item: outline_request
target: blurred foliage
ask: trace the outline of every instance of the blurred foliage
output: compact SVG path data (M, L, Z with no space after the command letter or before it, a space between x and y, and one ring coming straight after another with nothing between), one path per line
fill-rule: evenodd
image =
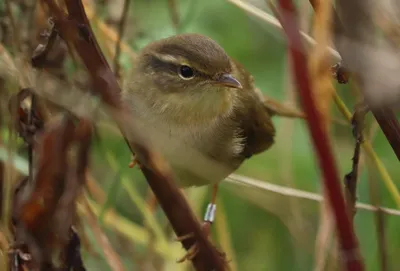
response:
M304 203L298 200L249 189L238 188L229 183L222 183L219 195L224 204L224 209L238 270L310 270L313 265L314 244L318 227L319 208L317 204ZM206 35L220 43L229 55L242 63L253 74L257 86L268 96L284 101L288 91L288 62L284 40L280 32L225 1L206 0L202 1L188 0L179 2L179 12L186 24L180 27L182 32L194 32ZM321 192L320 173L316 164L306 125L302 120L289 120L277 117L273 120L277 127L276 144L268 151L249 160L237 171L242 174L286 186L291 186L308 191ZM130 41L133 48L139 49L151 41L172 35L176 33L169 16L167 1L155 1L135 0L130 13L130 21L137 25L128 26L127 36L129 41L130 29L134 29L139 35ZM355 224L367 270L379 270L379 265L374 214L359 210L355 219ZM332 124L332 141L335 148L336 158L342 176L350 171L353 146L353 140L350 127ZM132 175L126 165L129 160L129 154L124 142L117 138L102 138L103 149L98 149L96 156L102 157L105 149L116 153L122 171L127 173L144 196L147 185L140 174ZM400 251L399 233L396 229L400 226L400 218L386 216L385 223L388 244L387 248L391 270L395 270L400 263L396 256ZM373 140L373 147L393 177L400 173L398 162L380 129ZM139 222L135 208L128 202L126 193L121 191L121 195L116 202L118 210L124 215ZM396 208L395 204L373 168L369 166L370 177L379 183L379 192L383 206ZM358 197L361 202L370 202L368 188L368 174L365 165L359 180ZM354 99L347 86L336 85L338 92L351 109L354 104ZM206 198L193 203L201 206L199 216L203 215L210 193L210 188L190 188L188 192L189 198L195 190L207 190ZM122 54L122 63L129 65L129 56ZM332 114L340 119L341 115L332 105ZM112 176L108 182L102 177L105 187L111 187ZM253 1L265 9L264 1ZM372 118L367 116L367 124L372 125ZM298 219L293 216L295 212L301 215ZM301 235L304 230L304 237L294 236ZM218 236L214 235L214 240L218 240Z
M183 23L176 29L172 24L166 0L132 0L125 39L136 51L151 41L169 36L179 32L196 32L209 36L218 42L230 56L241 62L253 74L257 86L267 95L283 102L288 95L289 78L285 42L280 32L225 1L205 0L178 0L178 11ZM282 196L252 188L246 188L223 182L220 186L219 200L223 203L223 216L226 220L226 234L218 234L217 225L213 226L213 239L216 243L232 246L223 250L233 252L234 262L238 270L262 271L267 270L311 270L314 264L314 245L318 229L320 212L318 204ZM155 270L144 264L146 257L138 259L138 255L149 253L148 248L136 241L134 235L130 239L117 233L118 220L107 221L107 208L113 207L120 217L145 230L155 226L168 230L168 222L158 207L155 212L158 223L150 225L145 222L146 208L137 206L129 188L124 187L124 178L129 180L135 192L142 196L142 201L147 200L148 187L138 169L129 169L130 153L121 137L100 129L100 140L96 140L93 153L92 169L95 178L109 195L105 204L99 211L102 227L128 270ZM277 128L276 144L268 151L245 162L237 173L285 186L290 186L307 191L321 193L321 180L306 125L303 120L291 120L274 117ZM354 221L363 256L368 270L379 270L379 263L374 214L359 210ZM341 176L350 171L354 140L349 126L331 125L332 140ZM396 208L395 204L373 167L367 163L362 168L358 189L358 199L362 202L370 202L368 178L378 182L382 206ZM386 239L390 270L396 270L400 260L397 256L400 252L400 217L385 216ZM399 163L381 131L378 130L373 140L374 149L393 177L400 174ZM89 245L84 245L83 253L87 270L109 270L100 247L95 243L90 229L86 229ZM187 195L198 215L202 217L211 194L211 187L187 188ZM354 99L347 86L337 86L338 93L351 109L354 104ZM185 265L177 266L172 258L161 252L161 257L165 257L164 270L182 270ZM96 17L106 20L109 8L97 4ZM128 70L132 63L129 55L121 53L121 64ZM183 254L183 250L168 237L169 245ZM338 118L342 118L337 109L332 106L332 114ZM252 1L261 7L266 10L265 1ZM370 116L367 119L367 129L374 122ZM123 1L119 0L107 5L123 5ZM161 260L153 258L153 266Z

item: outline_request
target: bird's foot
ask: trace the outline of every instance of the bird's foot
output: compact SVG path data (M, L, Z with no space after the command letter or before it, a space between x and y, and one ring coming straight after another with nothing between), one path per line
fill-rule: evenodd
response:
M128 166L130 167L128 168L133 168L136 164L140 169L142 166L138 160L137 160L135 156L132 155L131 161Z
M182 263L188 260L190 261L191 260L196 256L199 250L198 245L197 243L194 243L189 249L185 255L179 259L178 258L177 263ZM183 241L194 237L194 233L191 233L181 236L175 238L175 241L181 242Z
M198 244L196 243L192 245L187 252L183 257L177 260L177 263L182 263L186 261L190 261L198 254L199 250Z
M177 263L182 263L188 260L190 261L191 260L198 254L199 250L198 244L196 243L194 243L187 251L187 252L183 257L178 260L177 259ZM201 227L203 232L206 235L207 239L210 235L211 222L207 221L205 221L202 225ZM175 238L175 240L181 242L188 239L193 238L194 238L194 233L191 233L181 236Z
M201 227L201 229L205 236L208 238L210 237L211 226L215 219L216 207L215 200L216 202L216 196L218 185L216 184L213 188L213 196L211 201L212 202L208 204L207 210L204 217L203 223ZM176 262L180 263L184 262L187 260L191 260L198 254L199 250L198 244L195 242L188 250L186 254ZM183 236L177 237L176 240L181 242L190 238L194 238L194 233L190 233ZM225 258L225 253L222 252L217 249L218 253L222 256L221 257Z

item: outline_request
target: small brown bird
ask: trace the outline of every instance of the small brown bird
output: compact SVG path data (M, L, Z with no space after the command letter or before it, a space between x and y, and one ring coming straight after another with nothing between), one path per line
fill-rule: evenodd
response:
M122 94L123 100L136 114L135 123L146 137L153 148L162 154L169 163L179 186L184 187L217 184L240 166L245 159L268 149L274 142L275 131L269 112L263 103L263 95L254 87L252 76L237 62L231 59L219 45L210 38L197 34L183 34L152 42L139 53L130 78L126 79L127 83ZM215 195L204 220L212 223L215 210Z
M155 149L159 151L170 164L172 168L179 186L183 187L213 184L222 180L239 167L244 160L269 148L273 143L275 131L270 115L263 103L263 96L254 88L252 76L237 62L231 59L219 45L210 38L197 34L182 34L153 42L146 46L139 54L131 76L127 81L122 97L138 117L135 121Z

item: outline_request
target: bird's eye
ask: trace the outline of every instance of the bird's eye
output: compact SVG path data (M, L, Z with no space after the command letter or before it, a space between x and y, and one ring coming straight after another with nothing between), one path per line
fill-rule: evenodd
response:
M194 77L194 72L192 68L186 65L181 65L183 66L180 66L178 71L179 75L181 78L186 80L191 79Z

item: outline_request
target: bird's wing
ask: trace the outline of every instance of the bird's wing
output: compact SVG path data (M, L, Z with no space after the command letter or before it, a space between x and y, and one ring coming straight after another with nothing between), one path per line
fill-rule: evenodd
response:
M271 116L267 109L263 103L263 94L257 89L254 86L252 77L238 62L234 61L234 74L239 77L240 82L242 83L243 89L236 91L241 97L239 107L235 114L235 119L238 121L242 131L242 135L245 140L245 145L242 154L244 157L248 158L255 154L261 153L269 148L274 142L275 128L271 119Z

